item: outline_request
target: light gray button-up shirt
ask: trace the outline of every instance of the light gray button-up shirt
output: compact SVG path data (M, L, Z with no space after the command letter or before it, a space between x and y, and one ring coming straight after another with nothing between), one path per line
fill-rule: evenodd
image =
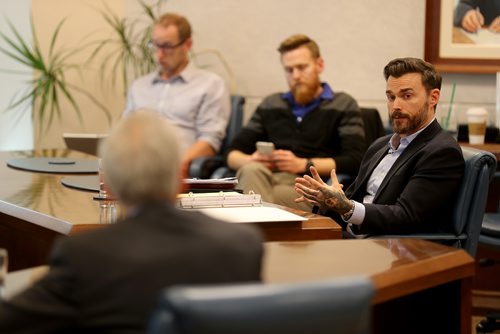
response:
M190 62L187 67L177 76L169 80L164 80L160 76L158 71L139 78L133 82L128 92L127 101L124 116L138 109L147 109L159 112L177 127L180 145L183 152L197 141L202 140L207 141L217 152L226 133L226 128L230 114L230 102L229 93L222 78L211 72L197 68Z

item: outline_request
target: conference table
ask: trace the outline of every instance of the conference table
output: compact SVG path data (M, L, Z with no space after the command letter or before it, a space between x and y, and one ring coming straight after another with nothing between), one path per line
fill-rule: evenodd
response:
M375 287L375 295L373 301L373 333L471 333L471 290L474 271L474 259L464 251L423 240L409 239L356 239L354 240L333 240L301 242L267 242L265 250L266 254L264 266L264 281L270 283L300 282L353 275L366 275L370 277Z
M372 302L372 333L460 333L465 334L471 332L471 288L474 271L474 260L464 251L423 240L407 239L364 239L360 240L325 240L266 242L263 266L263 283L279 283L302 282L360 275L368 276L373 283L375 293ZM9 296L30 285L47 271L46 266L12 272L7 276L6 287Z
M98 228L106 228L107 224L99 224L100 206L98 201L94 200L95 193L71 188L62 184L63 178L96 175L96 171L75 175L35 172L9 167L6 163L24 159L28 161L40 159L52 159L58 163L65 163L63 159L96 163L96 157L75 151L60 149L50 149L48 150L18 151L8 151L0 152L0 248L6 248L9 253L9 270L16 270L45 264L51 247L56 237L70 235ZM260 227L267 241L315 240L322 239L342 239L341 227L330 218L298 210L279 207L305 218L301 221L261 222L253 224Z
M471 288L474 271L474 261L466 252L426 241L409 239L365 240L341 240L341 228L332 219L298 210L286 209L307 219L302 221L258 223L266 238L263 280L269 283L304 281L356 274L367 275L372 279L375 287L373 326L375 333L410 332L414 329L440 328L446 325L446 332L470 333ZM7 162L17 158L47 157L51 158L94 159L96 157L73 151L56 149L46 150L0 152L0 247L9 249L10 280L16 280L18 270L46 264L47 256L55 238L107 226L99 223L99 203L93 199L95 193L73 189L63 185L61 180L68 175L31 172L8 167Z

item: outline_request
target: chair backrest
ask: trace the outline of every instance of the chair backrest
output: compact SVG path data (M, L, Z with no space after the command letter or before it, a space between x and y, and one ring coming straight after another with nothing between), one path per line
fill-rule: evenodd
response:
M365 138L366 144L367 142L367 147L372 143L378 138L385 135L386 133L382 120L378 111L376 108L365 108L361 108L361 113L364 124Z
M482 224L481 231L479 238L479 244L485 245L489 247L498 248L500 249L500 203L494 203L499 206L497 208L497 212L493 212L485 213ZM493 180L492 184L497 186L500 181L500 171L496 171Z
M365 150L378 138L386 134L380 114L376 108L365 108L361 107L360 109L364 125L365 139L366 147L365 145ZM337 177L340 183L343 184L345 190L354 180L356 175L347 174L343 173L338 173ZM331 184L331 180L329 177L326 183Z
M453 215L454 233L457 235L466 234L466 239L462 241L461 247L474 256L476 252L480 232L487 200L489 184L496 170L496 159L494 155L488 152L469 147L462 147L462 150L465 162L465 170L463 179L458 194Z
M196 287L174 287L166 289L161 295L159 304L151 319L147 334L193 334L210 333L225 334L284 333L291 334L314 333L318 334L327 333L370 333L371 301L374 289L370 280L365 277L355 277L337 278L324 281L312 281L304 283L282 284L262 284L258 283Z
M229 168L225 166L225 155L226 155L230 144L234 137L238 134L242 127L243 123L245 97L238 95L231 95L231 112L228 124L226 130L226 135L222 142L218 153L212 157L201 157L193 160L190 165L188 175L193 178L199 178L203 179L210 178L221 178L230 176Z
M219 153L225 155L227 152L228 147L234 137L238 134L241 129L243 124L244 112L245 97L238 95L231 95L231 113L229 121L227 127L226 131L226 135L222 143Z

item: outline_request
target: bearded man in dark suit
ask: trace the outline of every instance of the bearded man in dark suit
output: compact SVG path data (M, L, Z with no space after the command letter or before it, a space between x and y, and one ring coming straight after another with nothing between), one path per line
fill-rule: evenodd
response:
M439 100L442 78L431 64L416 58L402 58L389 61L384 70L388 111L394 134L379 138L370 146L365 154L357 177L354 183L344 192L338 181L334 169L331 174L333 182L331 186L322 182L315 168L311 168L312 177L306 176L296 179L296 190L300 196L296 201L300 202L304 201L319 206L324 214L336 216L338 222L344 222L347 237L359 237L369 235L423 233L445 231L450 232L452 225L452 210L464 171L464 161L461 148L453 137L441 128L435 117L435 110Z

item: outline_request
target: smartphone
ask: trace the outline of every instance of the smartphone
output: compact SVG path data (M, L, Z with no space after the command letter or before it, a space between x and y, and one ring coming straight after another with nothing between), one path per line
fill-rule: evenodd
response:
M258 141L256 144L257 151L261 154L264 155L271 155L275 148L274 144L272 142L268 142Z

